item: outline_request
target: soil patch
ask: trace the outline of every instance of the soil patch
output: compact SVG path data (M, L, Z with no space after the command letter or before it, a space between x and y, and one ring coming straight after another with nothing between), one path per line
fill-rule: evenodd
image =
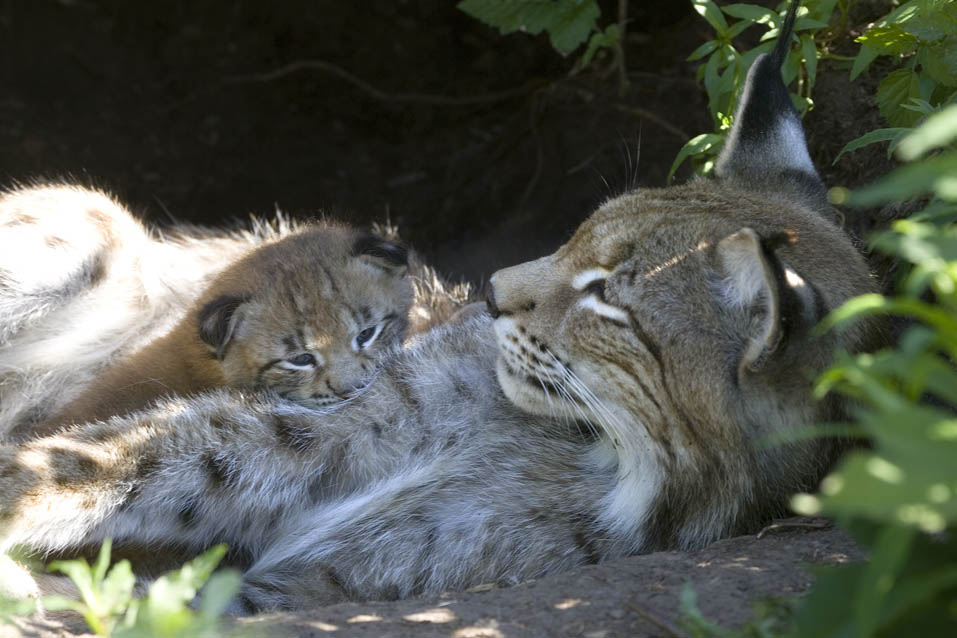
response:
M699 608L705 617L726 627L735 627L750 619L754 601L803 594L813 582L809 566L862 560L863 554L844 532L828 526L824 520L803 518L784 521L761 536L744 536L723 540L697 552L660 552L577 569L506 589L489 586L429 598L387 602L342 603L299 613L270 614L239 622L264 629L268 635L303 638L363 636L481 638L561 637L616 638L672 637L685 635L679 627L679 599L686 585L692 586L697 595ZM25 636L49 638L83 632L82 626L65 626L54 623L37 622L20 624Z

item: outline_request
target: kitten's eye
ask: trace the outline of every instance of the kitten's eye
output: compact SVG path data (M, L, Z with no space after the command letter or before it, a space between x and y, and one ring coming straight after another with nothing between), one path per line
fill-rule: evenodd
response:
M372 343L378 335L383 324L380 324L375 326L364 329L355 337L355 349L363 349L371 345Z
M316 366L316 361L314 355L307 353L303 353L285 360L289 363L295 366L303 367Z

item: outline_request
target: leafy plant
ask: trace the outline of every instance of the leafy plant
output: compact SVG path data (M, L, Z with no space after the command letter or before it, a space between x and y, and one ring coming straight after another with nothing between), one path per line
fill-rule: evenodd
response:
M598 51L605 49L613 50L620 75L624 79L623 56L621 41L623 23L613 23L603 29L597 24L601 13L597 0L462 0L456 5L459 9L490 26L497 28L504 35L516 32L525 32L535 36L545 31L553 48L562 55L569 55L588 42L585 50L574 66L573 72L579 71L589 65Z
M951 0L911 0L901 5L857 39L861 46L851 68L851 81L867 70L877 57L886 56L895 59L902 67L888 74L878 85L876 98L880 111L891 127L876 130L848 143L834 160L836 162L845 153L879 142L889 142L888 154L892 154L898 144L919 122L957 100L957 5Z
M714 124L714 132L696 135L684 145L674 160L668 175L669 180L685 160L691 158L697 170L705 174L710 173L730 128L737 98L749 68L757 56L770 51L774 46L787 9L788 2L781 3L776 11L756 5L738 3L720 6L710 0L691 0L693 7L715 30L715 38L704 43L689 55L688 61L702 60L697 72L698 81L702 82L708 96L708 105ZM846 16L847 3L836 0L806 0L800 8L794 29L793 39L799 46L791 51L784 64L782 72L786 84L798 79L797 91L791 95L798 110L803 114L813 105L811 94L816 78L819 52L814 39L815 33L827 26L838 4ZM733 40L750 27L759 25L765 29L759 45L744 53L739 53ZM728 22L726 15L737 20Z
M56 561L50 564L51 571L60 571L69 577L76 586L81 597L79 601L61 596L51 596L44 598L43 605L48 611L71 610L82 615L87 624L94 633L104 636L111 635L116 624L130 604L135 580L130 564L125 560L119 562L110 570L111 541L107 540L103 543L97 559L92 567L83 559L64 561Z
M874 447L850 454L822 484L820 495L795 495L792 506L801 513L824 512L848 527L872 553L868 563L820 570L819 579L797 616L796 636L944 635L957 624L957 365L957 154L957 104L934 115L899 143L898 156L911 161L879 182L850 196L850 205L866 206L930 195L928 207L873 238L872 246L909 264L896 296L866 295L850 301L824 321L823 329L837 329L869 314L899 315L913 321L896 347L871 355L845 356L820 379L816 393L840 392L854 397L861 403L855 419Z
M79 613L96 635L117 638L161 638L179 636L219 636L219 618L229 601L239 589L240 576L235 572L228 570L212 573L226 552L226 545L218 545L185 564L182 568L159 578L151 584L145 599L133 598L135 577L128 561L122 560L110 567L111 541L106 539L94 564L90 566L85 559L52 562L49 569L65 573L76 586L80 595L79 600L61 596L46 596L41 601L42 607L49 611L68 610ZM33 611L34 603L0 601L0 618L28 614ZM202 592L197 611L189 607L201 588Z
M596 0L462 0L456 7L471 16L499 30L504 35L519 31L535 35L546 32L553 47L564 56L571 53L592 36L600 33L597 25L600 9Z
M681 614L678 624L691 638L775 638L784 635L793 622L795 612L798 605L798 599L793 597L758 599L753 604L753 616L749 621L734 629L729 629L707 619L699 609L697 603L697 595L689 583L683 589L680 596L679 609Z

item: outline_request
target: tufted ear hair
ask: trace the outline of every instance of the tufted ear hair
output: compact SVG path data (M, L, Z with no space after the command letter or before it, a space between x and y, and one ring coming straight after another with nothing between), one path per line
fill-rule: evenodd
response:
M242 322L242 314L241 307L248 299L227 295L223 295L204 305L198 313L199 333L201 340L207 344L215 351L218 360L222 360L237 327Z
M748 318L746 325L746 346L740 362L740 370L759 371L782 340L782 305L780 281L774 264L762 245L762 240L756 232L749 228L744 228L718 242L716 251L721 278L718 284L721 300L731 311L743 311Z
M406 248L400 245L369 234L362 234L353 243L352 254L361 258L367 262L390 271L402 270L408 267L408 252Z
M720 179L732 180L748 188L760 190L785 190L805 200L807 204L824 212L831 210L827 204L826 189L810 158L801 121L781 76L781 67L789 50L797 8L800 2L792 0L785 22L781 29L776 47L772 52L758 56L750 68L735 112L733 125L715 167L715 175Z

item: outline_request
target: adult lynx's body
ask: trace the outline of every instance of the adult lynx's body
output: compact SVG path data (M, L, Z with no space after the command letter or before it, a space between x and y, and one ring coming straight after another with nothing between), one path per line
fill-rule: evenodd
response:
M110 536L120 542L178 544L195 551L224 540L244 558L244 584L235 611L302 607L348 598L388 598L443 591L489 581L512 583L578 565L654 549L696 547L749 528L781 510L786 493L813 486L834 454L832 443L815 440L767 448L765 435L843 415L838 401L815 403L810 397L811 377L828 362L835 345L858 351L872 339L865 327L813 341L808 332L821 316L851 296L873 289L865 265L843 233L823 217L829 211L778 69L790 35L787 27L776 53L757 59L715 181L629 193L605 203L556 254L493 275L488 317L434 330L390 356L367 392L350 404L320 412L280 400L222 391L165 403L149 411L0 450L0 536L3 548L17 545L41 551L65 550Z

